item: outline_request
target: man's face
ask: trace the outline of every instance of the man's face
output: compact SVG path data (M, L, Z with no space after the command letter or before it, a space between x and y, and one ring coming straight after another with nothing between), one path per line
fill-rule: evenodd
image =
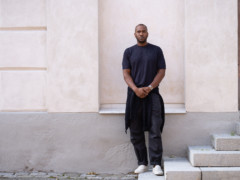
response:
M148 35L148 34L147 30L145 26L140 26L142 25L138 26L137 26L135 30L135 33L134 34L138 42L142 44L146 42Z

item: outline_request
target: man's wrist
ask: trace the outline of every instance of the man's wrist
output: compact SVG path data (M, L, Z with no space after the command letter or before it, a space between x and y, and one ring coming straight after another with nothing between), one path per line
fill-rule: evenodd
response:
M151 84L148 86L152 92L153 88Z
M137 87L133 87L132 89L135 93L138 88Z

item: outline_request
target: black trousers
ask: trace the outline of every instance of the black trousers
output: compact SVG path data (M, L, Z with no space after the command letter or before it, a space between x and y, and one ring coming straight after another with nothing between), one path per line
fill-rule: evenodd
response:
M151 97L152 99L152 109L151 126L149 130L149 156L150 164L153 165L161 165L163 148L162 150L162 140L160 128L163 122L162 118L161 117L161 106L159 98L157 94L152 93ZM147 151L144 132L142 127L141 108L139 108L137 112L136 118L131 121L130 126L130 139L134 147L138 162L138 165L146 165L148 164Z

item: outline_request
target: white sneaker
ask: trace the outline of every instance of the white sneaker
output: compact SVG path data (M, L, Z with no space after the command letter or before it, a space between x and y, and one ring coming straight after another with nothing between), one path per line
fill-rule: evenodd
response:
M142 173L148 170L148 167L144 165L139 165L137 169L134 169L136 170L133 172L137 174Z
M156 175L160 176L163 175L163 172L160 166L159 165L155 165L155 168L154 166L152 172Z

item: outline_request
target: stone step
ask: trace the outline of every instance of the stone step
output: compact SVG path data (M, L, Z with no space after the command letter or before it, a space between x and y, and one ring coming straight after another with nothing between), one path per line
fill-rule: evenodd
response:
M138 176L138 180L165 180L165 177L163 176L157 176L153 174L151 170L148 171L143 173L140 173Z
M166 180L201 180L201 173L200 168L196 167L192 167L189 161L185 158L164 158L164 175Z
M210 146L189 146L188 149L188 156L189 160L193 166L208 167L228 167L226 166L233 167L240 167L240 151L217 151Z
M212 137L212 144L215 149L215 150L220 151L239 151L240 149L240 136L235 134L213 134Z
M237 122L236 124L235 131L237 135L240 135L240 122Z
M201 167L202 175L202 180L239 180L240 178L240 167L207 167Z

